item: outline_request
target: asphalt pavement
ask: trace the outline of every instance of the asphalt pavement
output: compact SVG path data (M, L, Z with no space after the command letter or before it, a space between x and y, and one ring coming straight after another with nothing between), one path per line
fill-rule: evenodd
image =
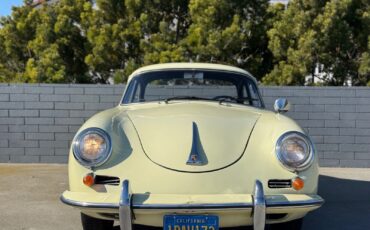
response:
M0 164L0 230L81 230L80 217L78 210L64 205L59 201L59 197L62 192L68 188L67 165L25 164ZM319 193L327 202L318 210L307 215L304 221L304 230L370 230L370 169L334 168L320 168L320 178Z

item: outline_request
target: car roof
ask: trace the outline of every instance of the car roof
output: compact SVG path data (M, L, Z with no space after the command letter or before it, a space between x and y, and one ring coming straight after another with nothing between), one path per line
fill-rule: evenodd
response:
M140 68L133 72L129 77L128 81L131 81L131 79L140 74L146 72L156 71L163 70L181 70L185 69L194 70L215 70L226 71L243 74L248 76L256 82L256 80L249 72L237 67L226 65L219 64L203 63L166 63L162 64L158 64L150 65L143 67Z

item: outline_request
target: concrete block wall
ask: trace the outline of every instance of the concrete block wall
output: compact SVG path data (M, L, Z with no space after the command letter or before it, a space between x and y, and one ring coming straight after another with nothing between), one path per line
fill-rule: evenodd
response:
M0 162L29 163L66 163L69 146L74 135L82 123L95 113L114 106L119 102L125 86L121 85L78 85L56 84L0 84ZM286 114L296 120L311 136L315 142L322 166L337 167L370 167L370 87L354 87L350 88L338 87L260 87L267 109L272 109L272 104L277 97L286 97L292 104L291 110Z
M112 107L118 104L125 86L121 85L114 86L100 85L30 84L0 84L0 162L27 163L67 163L68 150L75 133L84 121L99 111Z

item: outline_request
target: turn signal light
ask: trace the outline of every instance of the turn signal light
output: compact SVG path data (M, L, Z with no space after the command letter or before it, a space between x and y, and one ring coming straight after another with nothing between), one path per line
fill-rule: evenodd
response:
M90 187L95 184L95 178L93 173L90 173L88 174L83 177L83 182L86 186Z
M298 177L296 178L292 181L292 187L296 190L298 191L299 190L303 189L304 185L304 183L303 179L302 179Z

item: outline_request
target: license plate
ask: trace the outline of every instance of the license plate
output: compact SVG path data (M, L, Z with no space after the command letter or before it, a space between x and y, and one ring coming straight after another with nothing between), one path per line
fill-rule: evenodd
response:
M165 215L164 218L163 230L218 230L219 228L219 220L218 216L206 215Z

